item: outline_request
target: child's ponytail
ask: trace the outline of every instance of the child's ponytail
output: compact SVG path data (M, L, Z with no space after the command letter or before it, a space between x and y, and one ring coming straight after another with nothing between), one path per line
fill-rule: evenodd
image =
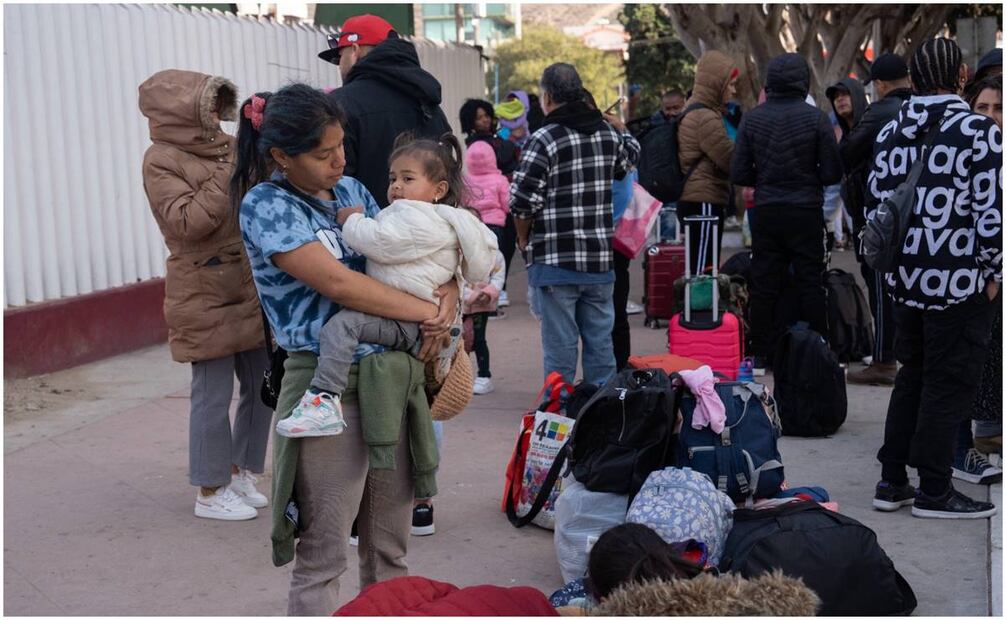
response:
M443 201L454 206L467 206L469 192L463 174L463 152L461 144L457 137L450 133L445 133L438 140L440 155L445 167L449 190Z
M239 209L245 194L254 186L268 177L269 165L258 144L261 126L264 121L265 108L272 93L268 92L254 94L241 105L238 114L238 128L236 141L237 161L229 186L231 202L235 210Z

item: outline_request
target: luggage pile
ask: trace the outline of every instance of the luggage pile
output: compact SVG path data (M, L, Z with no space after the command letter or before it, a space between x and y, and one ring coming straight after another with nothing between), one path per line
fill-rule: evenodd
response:
M838 507L821 487L786 488L782 456L777 445L783 429L776 402L765 386L757 382L720 380L707 367L686 358L675 358L670 375L661 368L629 368L604 386L568 385L557 374L549 377L539 396L536 409L523 418L519 440L508 468L502 508L516 528L532 523L552 530L563 581L572 582L585 577L590 548L606 530L626 522L645 524L669 543L700 549L707 569L752 578L778 570L800 579L821 598L821 615L908 615L917 605L914 593L878 543L874 532L859 522L837 512Z

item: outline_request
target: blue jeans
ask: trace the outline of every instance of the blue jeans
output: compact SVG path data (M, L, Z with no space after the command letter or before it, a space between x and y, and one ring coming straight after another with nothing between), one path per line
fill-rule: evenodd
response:
M614 283L586 285L562 285L539 287L535 290L536 304L541 314L541 328L544 372L545 376L554 371L560 372L567 381L572 383L576 376L579 340L583 340L583 378L585 382L601 385L613 377L616 370L611 336L614 324L614 309L612 303Z

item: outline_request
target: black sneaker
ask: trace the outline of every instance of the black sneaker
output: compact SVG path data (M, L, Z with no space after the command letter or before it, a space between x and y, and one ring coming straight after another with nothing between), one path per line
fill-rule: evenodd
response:
M411 535L416 536L428 536L435 534L435 528L433 518L433 506L428 503L420 503L414 506L411 531Z
M752 358L752 375L756 377L762 377L766 375L766 372L770 370L770 361L768 357L756 356Z
M942 497L933 498L919 491L912 509L912 516L922 518L955 519L974 519L987 518L996 514L997 510L995 504L975 500L959 492L951 487Z
M349 540L349 544L352 546L358 546L359 544L358 524L356 519L354 519L351 529L351 534Z
M916 489L907 482L901 485L897 485L886 481L882 481L877 484L875 494L873 501L873 507L878 510L888 512L895 511L905 506L909 506L914 503L916 495Z

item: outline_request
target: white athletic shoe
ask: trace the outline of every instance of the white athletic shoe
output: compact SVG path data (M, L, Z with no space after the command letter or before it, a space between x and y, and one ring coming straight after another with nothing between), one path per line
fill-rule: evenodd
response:
M477 377L474 382L473 394L480 395L488 394L494 390L494 386L490 377Z
M326 393L316 394L312 391L307 391L289 417L278 422L276 429L278 434L284 437L294 438L328 436L339 435L346 427L341 409L339 396Z
M263 508L268 506L268 498L256 489L257 476L247 469L241 469L238 474L232 476L232 481L230 487L247 505L256 508Z
M256 509L246 504L229 486L221 487L213 494L204 497L201 492L197 490L197 496L194 513L196 517L230 521L248 520L256 517L258 513Z
M510 305L509 299L506 291L501 291L498 298L497 307L506 307Z
M628 300L626 306L626 315L634 315L642 313L644 310L643 306L639 305L631 300Z

